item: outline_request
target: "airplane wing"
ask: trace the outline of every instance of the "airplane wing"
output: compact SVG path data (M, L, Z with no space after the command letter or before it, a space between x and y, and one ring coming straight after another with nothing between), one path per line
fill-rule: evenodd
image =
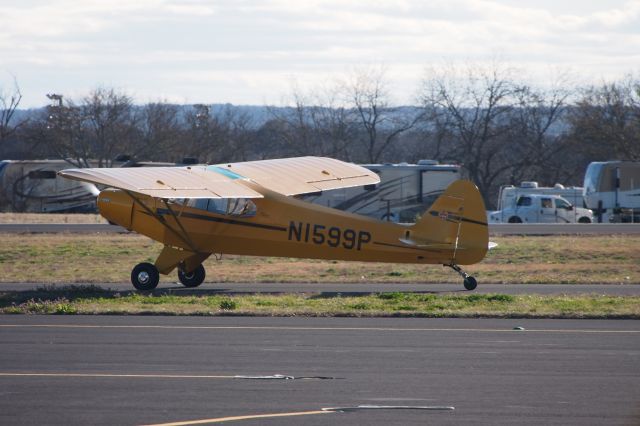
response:
M376 184L380 182L378 175L370 170L360 166L334 159L323 157L297 157L293 158L278 159L225 164L210 167L216 167L220 169L230 171L238 175L249 179L264 187L288 196L310 193L327 190L372 184Z
M267 160L206 166L135 168L101 168L69 169L58 172L63 176L68 178L121 189L158 198L262 198L263 194L248 187L243 182L252 181L268 189L287 195L295 195L331 189L379 183L379 177L368 169L352 164L328 158L308 157Z
M218 173L209 173L204 166L193 166L191 167L105 168L69 169L60 171L59 174L67 178L117 188L158 198L263 198L262 194L251 189L232 178Z

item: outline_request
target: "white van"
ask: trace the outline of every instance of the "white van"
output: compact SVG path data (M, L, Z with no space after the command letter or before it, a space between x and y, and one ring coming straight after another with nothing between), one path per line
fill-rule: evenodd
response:
M562 197L554 195L530 194L520 195L515 206L489 213L489 221L492 223L593 223L593 213L591 210L579 207L575 207Z

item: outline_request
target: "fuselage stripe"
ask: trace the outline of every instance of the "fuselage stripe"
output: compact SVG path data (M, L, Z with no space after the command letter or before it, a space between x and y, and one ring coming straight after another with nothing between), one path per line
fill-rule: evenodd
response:
M286 232L288 228L274 225L269 225L258 223L240 221L232 219L223 218L204 215L197 214L193 213L184 212L178 215L179 218L185 218L209 221L214 222L258 228L271 230L285 232ZM165 209L157 209L157 215L166 215L170 214L169 210Z
M457 223L460 221L471 223L483 226L487 226L489 225L485 222L478 221L460 216L452 214L448 212L446 212L447 214L445 218L442 219L453 223ZM432 210L428 212L430 213L429 214L435 217L439 217L441 213L436 211Z
M408 245L404 245L387 243L376 241L374 241L373 244L378 245L393 247L403 249L409 249L428 252L440 252L444 250L446 249L433 249L421 247L413 247ZM453 247L450 249L453 250Z

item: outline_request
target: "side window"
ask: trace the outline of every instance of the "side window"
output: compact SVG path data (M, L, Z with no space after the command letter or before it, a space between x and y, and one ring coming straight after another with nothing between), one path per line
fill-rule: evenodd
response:
M531 206L532 202L531 198L523 196L518 199L517 206Z
M255 215L257 211L256 205L249 199L239 198L233 198L229 199L189 199L186 206L207 211L218 214L245 217L250 217Z
M207 210L214 213L221 214L226 214L227 211L228 199L209 199L209 202Z
M35 170L37 171L32 171L28 173L29 180L30 179L56 179L56 172L51 170Z
M194 208L203 210L207 210L207 207L209 199L203 199L189 198L191 199L187 199L186 206Z
M249 199L241 198L235 199L228 199L227 215L247 217L255 216L257 209L255 204Z
M541 201L541 207L544 208L553 208L553 204L551 199L549 198L542 198Z

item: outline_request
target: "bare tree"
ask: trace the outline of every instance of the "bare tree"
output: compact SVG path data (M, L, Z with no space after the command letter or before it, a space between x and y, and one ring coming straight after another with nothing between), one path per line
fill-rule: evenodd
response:
M569 148L563 123L568 108L567 101L571 94L569 81L562 75L560 80L545 90L524 85L515 93L516 103L510 118L508 154L511 162L517 166L510 169L508 183L517 183L524 180L533 178L551 185L556 182L575 182L576 176L576 170L572 167L568 167L569 161L565 158L568 154Z
M590 87L583 91L582 95L569 116L569 122L572 128L572 143L592 160L609 160L614 159L640 161L640 80L627 76L624 80Z
M513 70L495 66L490 68L468 67L462 70L450 66L439 70L432 70L424 81L421 99L425 110L425 114L438 138L438 152L445 157L458 159L463 165L470 178L477 184L487 202L497 183L498 179L508 170L519 165L506 155L511 116L514 110L518 93L524 89L515 83Z
M342 83L343 96L353 112L352 122L362 130L362 135L360 139L366 152L366 161L373 163L379 162L389 148L398 138L403 133L411 129L417 123L417 117L411 117L399 112L390 106L390 97L387 86L384 67L380 66L359 69L353 72L346 81Z
M13 89L10 93L6 93L0 88L0 145L3 145L3 142L14 135L17 130L27 122L27 119L16 122L14 118L16 112L22 99L22 95L17 81L14 78Z
M349 160L350 154L350 148L355 138L354 127L352 121L352 112L339 102L341 94L336 86L313 90L305 93L297 87L293 88L291 95L293 106L288 108L270 108L269 111L274 120L269 127L276 136L278 144L291 155L311 155L328 156L345 160Z
M134 145L134 150L130 153L136 158L144 157L154 160L165 160L172 157L177 148L182 142L184 130L179 120L179 109L177 105L159 102L153 102L147 104L140 110L137 122L137 136Z
M65 159L77 167L91 167L89 160L97 160L97 167L111 167L114 157L118 154L130 152L134 144L136 133L137 118L130 97L112 89L98 88L93 91L78 104L72 101L64 100L61 95L57 95L56 103L48 107L45 126L47 133L46 137L51 149L61 158Z

